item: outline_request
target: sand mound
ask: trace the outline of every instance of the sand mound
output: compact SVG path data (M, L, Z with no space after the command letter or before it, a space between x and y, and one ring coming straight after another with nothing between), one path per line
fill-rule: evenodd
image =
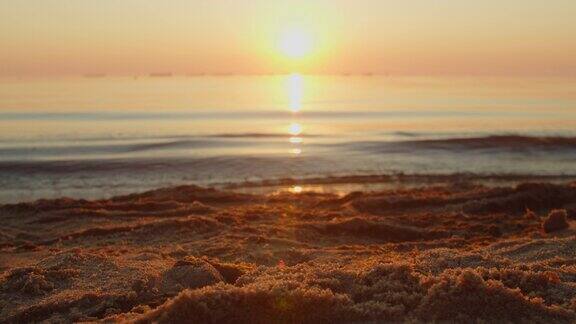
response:
M55 270L47 270L36 268L16 268L9 273L3 282L0 282L0 290L11 293L20 293L34 295L40 295L52 291L58 285L63 285L70 278L78 275L78 271L73 269Z
M192 185L188 185L149 191L144 193L118 197L113 199L114 202L132 202L136 201L141 202L168 202L191 203L197 201L206 204L214 203L218 204L227 203L236 203L254 201L257 197L251 195L234 193L221 191L209 188L204 188Z
M365 236L381 239L382 241L395 242L409 241L428 240L436 238L446 237L448 235L440 231L428 231L417 228L374 221L359 217L345 219L340 219L322 224L314 225L317 230L329 235L349 235L358 237Z
M552 210L542 224L542 228L544 232L548 233L565 229L569 227L567 220L567 214L566 210L562 209L563 210Z
M228 323L379 322L576 322L576 231L570 226L572 211L576 209L575 185L525 184L510 188L492 188L474 185L452 185L367 193L357 192L341 197L331 194L312 193L251 196L189 186L163 189L105 200L92 201L65 199L45 200L24 204L0 206L3 221L0 233L0 322L42 322L107 321ZM545 221L537 215L549 215Z
M445 321L473 322L478 320L490 322L511 321L540 321L569 322L574 316L573 311L547 306L541 298L533 298L526 295L519 289L507 287L495 279L484 279L481 272L474 270L447 271L437 276L422 276L407 265L382 264L359 271L348 270L325 266L299 266L281 269L261 269L240 279L238 285L218 285L196 290L187 290L163 305L137 318L136 322L185 323L189 318L205 323L259 323L282 322L294 323L311 322L332 323L374 321L394 321L407 320L416 322Z
M426 321L451 321L470 322L481 320L488 322L504 322L508 321L529 322L549 321L558 322L562 321L569 322L574 316L573 312L546 306L540 298L531 298L525 295L518 289L511 289L506 287L500 282L492 280L485 281L481 275L471 270L467 270L460 273L447 272L437 278L432 279L427 283L430 287L417 310L419 317Z
M565 204L576 201L576 188L572 186L563 185L532 183L520 184L512 191L508 194L485 198L470 202L463 207L465 211L471 213L493 213L497 212L518 213L523 213L526 209L535 210L543 210L552 208L556 208Z
M199 288L214 284L224 280L222 276L212 265L205 261L195 258L187 258L183 260L177 261L172 268L164 272L161 277L160 289L163 293L174 294L188 288L192 289Z

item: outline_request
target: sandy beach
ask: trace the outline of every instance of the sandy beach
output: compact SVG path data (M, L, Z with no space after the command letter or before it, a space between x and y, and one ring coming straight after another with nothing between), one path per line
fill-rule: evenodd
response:
M354 192L344 195L303 192L285 192L263 195L244 194L192 186L181 186L95 201L61 199L1 205L0 250L0 322L35 322L106 321L147 323L202 322L210 323L393 322L574 322L576 318L576 233L572 223L576 216L576 184L524 183L514 186L491 187L463 182L375 192Z
M0 0L0 324L41 323L231 324L506 323L576 323L576 18L576 0L508 1L247 0L43 1Z

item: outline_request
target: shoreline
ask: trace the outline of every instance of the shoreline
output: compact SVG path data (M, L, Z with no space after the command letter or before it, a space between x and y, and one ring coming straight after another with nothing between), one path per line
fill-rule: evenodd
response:
M249 194L265 195L286 192L292 192L297 186L299 191L307 191L345 195L355 191L375 191L414 188L425 186L458 184L494 186L513 186L525 182L542 182L564 184L576 181L576 174L487 174L465 173L437 174L424 174L391 173L384 174L341 175L313 177L275 178L260 180L253 180L226 182L203 182L185 181L155 186L143 186L136 185L123 188L112 186L113 192L104 194L105 189L79 188L75 191L69 188L52 189L48 187L39 189L35 193L31 188L25 189L20 189L21 193L12 195L0 194L0 205L30 202L43 199L51 200L65 197L75 199L104 200L119 196L166 188L198 184L203 187ZM20 199L27 191L27 195L33 198ZM56 195L52 193L60 192Z
M399 188L406 185L413 187L439 184L444 185L460 183L475 184L491 186L504 185L515 185L526 182L568 183L576 180L576 174L572 175L542 175L520 174L484 174L464 173L442 174L414 174L394 173L389 174L348 175L338 176L311 177L293 178L285 178L254 181L235 182L229 183L224 182L211 184L211 187L224 190L237 190L242 189L274 187L285 188L292 186L315 185L323 186L340 185L377 185L381 184L390 186L385 189L392 189ZM343 192L345 194L352 192L352 190ZM265 193L271 193L275 191L265 191Z

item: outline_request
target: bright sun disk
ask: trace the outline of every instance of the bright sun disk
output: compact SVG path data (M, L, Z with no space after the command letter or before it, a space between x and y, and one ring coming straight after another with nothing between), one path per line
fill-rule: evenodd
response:
M289 28L280 34L278 46L280 51L285 55L290 58L296 59L301 58L305 56L310 53L313 47L313 40L311 34L300 28Z

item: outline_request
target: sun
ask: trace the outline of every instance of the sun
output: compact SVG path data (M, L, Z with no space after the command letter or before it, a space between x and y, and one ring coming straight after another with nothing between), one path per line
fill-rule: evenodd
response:
M281 53L286 56L292 59L300 59L310 54L313 48L314 44L312 34L303 29L298 27L290 27L281 32L279 36L278 43L278 47Z

